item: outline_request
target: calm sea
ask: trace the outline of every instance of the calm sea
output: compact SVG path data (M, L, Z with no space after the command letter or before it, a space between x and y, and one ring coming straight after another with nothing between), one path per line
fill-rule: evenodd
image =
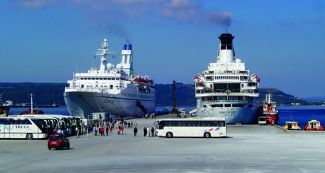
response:
M47 114L54 114L69 115L69 112L68 112L66 107L64 106L62 107L46 108L38 108ZM26 110L28 110L28 108L10 108L10 114L13 115L17 115Z
M325 125L325 106L280 106L278 107L279 113L279 119L278 124L280 125L284 125L285 121L298 121L298 122L300 126L305 126L309 120L313 119L317 119L318 120L323 124ZM52 114L58 114L69 115L69 112L68 112L66 107L58 107L54 108L42 108L42 109L45 113ZM11 108L10 110L10 114L19 114L23 111L28 109L26 108ZM171 107L157 107L157 111L161 111L165 108L166 108L171 111ZM187 112L193 109L193 107L184 107L186 111Z
M301 127L305 126L309 120L314 119L315 119L321 122L322 125L325 125L325 106L280 106L279 108L278 106L279 114L279 119L278 124L280 125L284 125L285 123L285 121L289 121L294 120L292 121L297 121Z

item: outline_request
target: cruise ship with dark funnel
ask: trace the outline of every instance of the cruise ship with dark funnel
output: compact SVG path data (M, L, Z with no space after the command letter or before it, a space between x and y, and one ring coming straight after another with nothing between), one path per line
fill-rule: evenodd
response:
M255 99L259 96L258 87L260 80L258 76L250 73L250 72L246 67L244 62L235 56L235 53L233 43L234 36L229 33L224 33L219 36L220 41L219 50L216 58L216 62L209 63L208 68L194 78L195 86L195 94L197 101L197 108L193 111L199 117L225 117L227 123L253 123L257 120L256 113L257 107Z

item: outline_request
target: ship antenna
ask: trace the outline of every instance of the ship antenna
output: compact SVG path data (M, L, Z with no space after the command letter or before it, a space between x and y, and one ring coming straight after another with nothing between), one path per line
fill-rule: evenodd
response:
M31 109L30 114L33 114L33 94L31 92L30 97L31 95L30 104L30 111Z

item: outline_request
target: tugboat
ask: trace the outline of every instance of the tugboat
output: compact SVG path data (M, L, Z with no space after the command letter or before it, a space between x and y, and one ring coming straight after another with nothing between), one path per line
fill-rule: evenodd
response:
M305 130L310 131L324 131L324 127L320 124L320 121L314 119L309 121L308 122L307 124L304 128Z
M298 124L298 122L294 121L286 121L284 126L283 127L284 129L289 130L301 130L301 128Z
M277 124L278 120L278 110L276 108L276 102L272 101L271 98L271 94L266 94L266 96L265 100L263 104L263 116L266 117L266 122L267 124L271 124L272 125Z
M38 109L34 109L33 104L33 95L31 92L31 99L30 108L29 109L24 111L20 113L21 115L34 114L44 114L44 112L43 111Z

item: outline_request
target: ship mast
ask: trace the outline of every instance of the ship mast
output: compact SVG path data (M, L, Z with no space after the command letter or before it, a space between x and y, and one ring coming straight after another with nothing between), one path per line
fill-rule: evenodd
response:
M102 72L108 71L107 70L107 58L106 58L110 53L108 47L108 39L106 38L105 37L101 45L101 48L99 48L96 54L96 55L100 57L100 60L101 62L99 71Z
M30 97L31 95L30 104L30 111L31 109L30 114L33 114L33 94L31 92Z

